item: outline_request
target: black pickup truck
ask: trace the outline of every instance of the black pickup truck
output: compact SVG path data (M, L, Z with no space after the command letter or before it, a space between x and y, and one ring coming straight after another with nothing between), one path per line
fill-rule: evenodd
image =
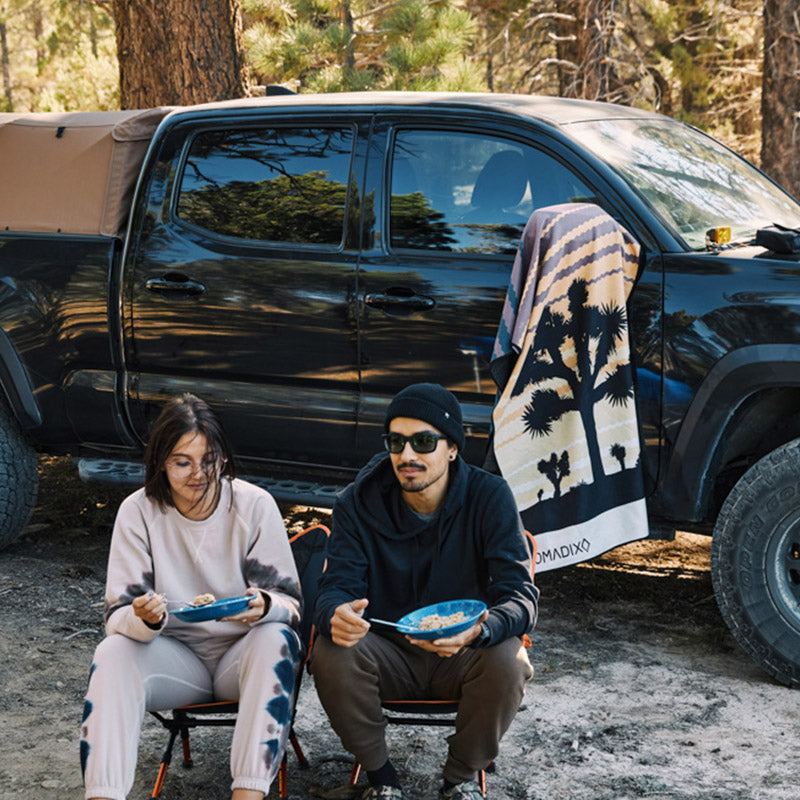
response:
M642 246L640 270L628 307L651 536L668 538L676 529L712 533L712 574L722 613L740 643L767 672L789 685L800 685L800 256L754 245L756 230L775 224L800 226L800 206L754 167L702 133L669 118L617 106L542 97L461 94L367 93L363 94L278 96L183 108L84 114L0 115L0 525L0 544L14 540L29 519L37 492L36 452L75 455L84 479L139 482L141 447L153 416L167 396L191 389L219 409L241 460L240 473L262 483L281 499L325 505L378 448L384 410L391 395L410 382L435 379L455 391L464 406L468 461L484 462L495 392L488 364L521 228L535 208L562 202L594 201L625 226Z

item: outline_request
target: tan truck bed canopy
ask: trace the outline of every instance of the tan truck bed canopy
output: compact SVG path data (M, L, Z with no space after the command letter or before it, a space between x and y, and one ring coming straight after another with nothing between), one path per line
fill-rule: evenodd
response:
M158 124L170 108L125 111L17 114L0 112L0 230L116 236L123 235L138 174L149 143Z

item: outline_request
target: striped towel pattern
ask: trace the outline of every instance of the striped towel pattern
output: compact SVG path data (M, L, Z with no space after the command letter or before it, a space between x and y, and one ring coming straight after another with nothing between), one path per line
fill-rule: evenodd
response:
M626 230L597 205L577 202L538 209L528 221L516 257L494 348L492 372L501 390L493 414L495 459L513 492L527 529L537 537L539 570L577 562L648 534L627 322L626 302L637 274L639 246Z

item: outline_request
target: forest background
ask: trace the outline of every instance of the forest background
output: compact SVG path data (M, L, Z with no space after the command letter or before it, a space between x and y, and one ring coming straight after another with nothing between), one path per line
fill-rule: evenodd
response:
M297 92L392 89L531 93L608 101L654 110L681 119L712 134L758 165L790 191L800 197L800 11L796 0L398 0L167 0L0 0L0 112L96 110L193 103L264 93L266 85L279 84Z

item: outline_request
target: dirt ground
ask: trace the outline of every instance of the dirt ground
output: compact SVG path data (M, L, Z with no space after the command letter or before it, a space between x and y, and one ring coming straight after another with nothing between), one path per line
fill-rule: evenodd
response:
M504 740L496 772L487 778L490 800L620 800L642 797L698 800L796 800L800 795L798 694L767 677L738 650L716 610L709 573L709 542L702 537L680 533L675 542L634 543L585 565L543 574L536 580L543 593L531 657L537 674L523 706ZM101 633L101 613L106 557L114 511L125 492L80 484L67 461L43 459L40 504L27 531L17 543L0 554L0 668L3 746L0 756L0 798L78 800L83 797L78 759L79 724L87 668ZM309 676L305 675L295 727L312 768L300 772L292 753L289 760L289 797L294 800L318 797L346 797L350 762L327 724ZM197 731L194 742L195 768L184 770L177 751L162 793L163 800L215 800L229 797L228 751L229 729ZM390 745L410 800L435 799L444 752L444 729L390 727ZM149 797L166 737L156 721L145 720L133 799ZM301 528L321 512L293 507L284 509L289 528Z

